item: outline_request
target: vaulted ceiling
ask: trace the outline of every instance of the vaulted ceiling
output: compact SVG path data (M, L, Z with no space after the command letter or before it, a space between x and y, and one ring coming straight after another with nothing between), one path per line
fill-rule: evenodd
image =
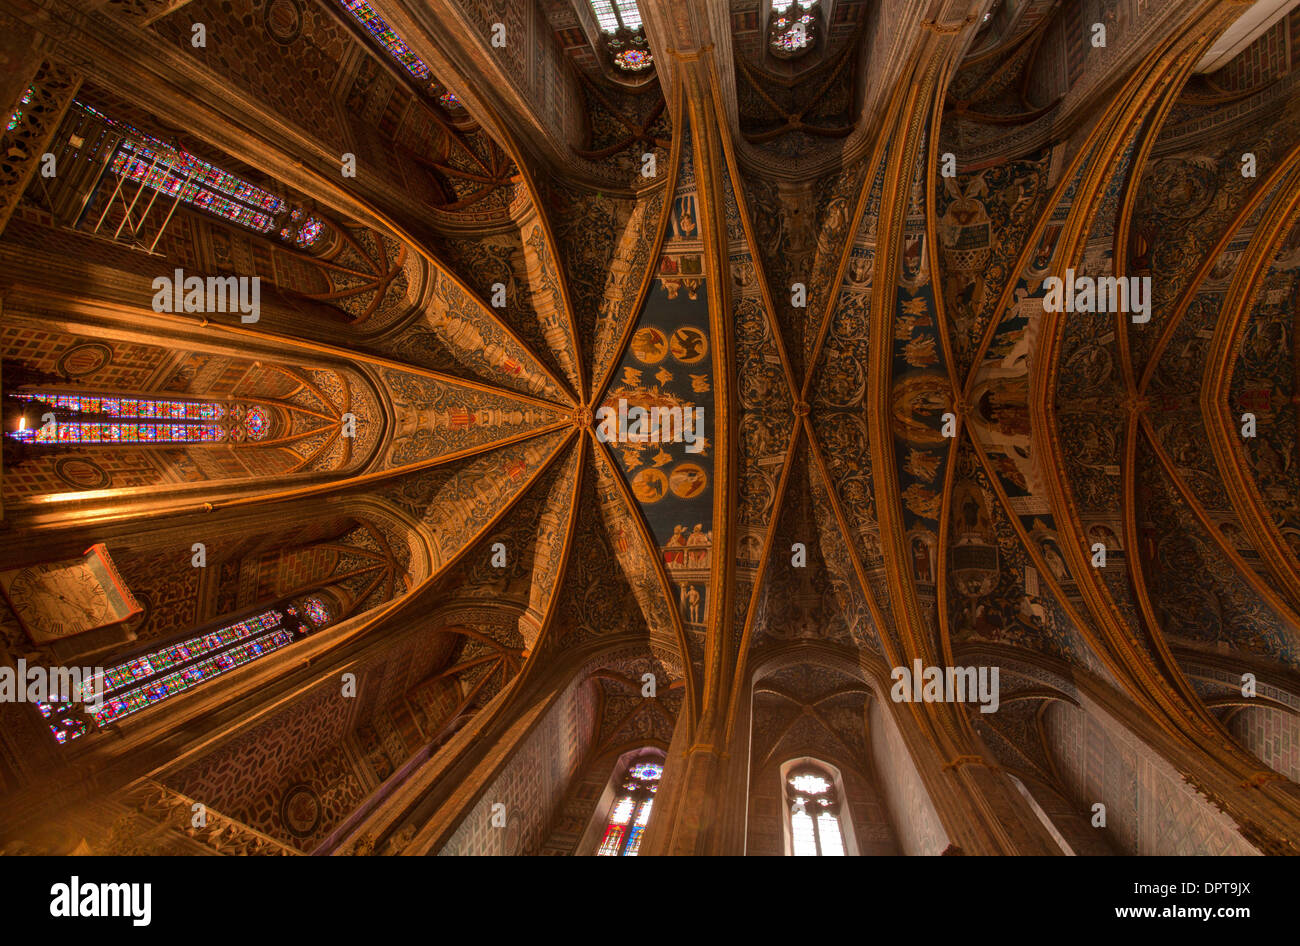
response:
M113 358L76 380L207 394L219 360L239 395L296 404L307 425L274 470L209 472L210 492L161 499L176 514L266 507L313 520L312 503L359 497L386 510L420 552L400 577L375 524L347 517L328 536L338 554L357 545L358 629L375 633L421 616L458 638L392 692L452 670L475 706L605 655L601 745L621 745L623 729L666 742L684 718L696 742L725 738L745 722L754 668L777 659L756 700L771 754L801 726L859 756L864 681L895 667L997 657L1013 711L986 724L951 706L917 710L920 730L958 759L982 738L1021 779L1055 779L1034 713L1083 691L1135 707L1185 749L1209 744L1199 787L1210 794L1260 768L1229 729L1232 707L1197 682L1211 666L1300 682L1300 469L1296 425L1300 275L1300 107L1290 46L1265 45L1209 76L1193 71L1240 4L1122 0L826 0L823 35L812 56L780 61L767 54L765 3L641 0L654 74L630 83L614 71L583 3L371 0L429 73L422 79L390 57L332 0L189 1L48 0L19 18L52 36L80 100L304 205L328 224L329 248L306 253L185 213L154 258L64 228L36 184L4 212L5 315L18 337L42 324L49 371L64 351L107 338ZM4 474L5 520L18 536L71 544L79 521L50 514L48 501L120 530L161 501L144 487L177 482L165 465L127 491L70 488L30 466ZM176 264L262 277L273 287L261 323L149 317L146 285ZM1149 318L1047 310L1048 277L1151 276ZM626 404L703 409L702 445L605 443L597 410ZM862 667L802 691L798 655ZM649 666L669 694L642 712L621 702ZM345 410L359 415L364 437L338 455L331 431ZM197 360L182 380L168 353L188 348ZM129 357L140 363L139 380L108 376ZM1277 27L1295 43L1300 25L1294 13ZM191 45L192 23L206 23L207 47ZM1106 46L1091 45L1093 22L1107 25Z

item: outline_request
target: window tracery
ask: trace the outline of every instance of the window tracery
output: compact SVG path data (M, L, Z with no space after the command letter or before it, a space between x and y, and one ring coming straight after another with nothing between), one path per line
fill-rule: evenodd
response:
M30 104L35 94L35 87L29 85L27 89L21 97L18 107L12 112L7 124L7 131L12 131L18 126L22 119L26 106Z
M840 802L833 775L820 767L812 764L801 766L786 774L784 786L790 821L791 854L795 856L845 856L846 852L840 820Z
M601 30L614 65L620 71L631 74L641 73L653 66L653 57L649 48L641 16L634 0L590 0L592 11Z
M819 0L771 0L767 34L769 48L774 56L783 59L792 59L804 55L814 48L818 39L819 21Z
M643 833L648 823L663 767L659 762L642 758L629 764L617 788L617 795L609 815L605 831L596 856L637 856Z

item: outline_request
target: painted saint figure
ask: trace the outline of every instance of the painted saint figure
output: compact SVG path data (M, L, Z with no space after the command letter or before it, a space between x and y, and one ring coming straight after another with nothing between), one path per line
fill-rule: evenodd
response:
M685 564L686 553L684 548L687 544L684 526L679 524L674 526L673 534L667 542L668 547L664 551L665 564L669 567L679 567Z
M929 545L920 536L912 538L912 544L914 575L917 581L929 583L933 582L932 560Z
M704 533L702 524L696 523L690 535L686 540L685 545L692 547L688 553L688 564L692 567L708 567L710 555L709 548L711 541L711 533Z

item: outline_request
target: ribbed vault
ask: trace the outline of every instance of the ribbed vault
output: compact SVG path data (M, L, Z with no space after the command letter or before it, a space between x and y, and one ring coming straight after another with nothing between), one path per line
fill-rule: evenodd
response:
M269 50L266 32L204 0L142 16L89 0L49 0L23 27L61 30L55 53L86 104L302 202L328 226L329 239L311 252L258 239L191 212L155 257L73 230L30 177L3 211L4 329L58 351L99 343L151 365L146 387L178 376L172 353L192 348L197 378L218 361L242 380L221 392L285 405L284 462L184 480L179 458L162 457L157 483L75 489L4 473L5 567L20 565L38 543L72 549L93 525L111 538L154 515L196 529L264 511L284 530L338 505L318 551L350 591L342 621L264 679L277 695L261 709L234 682L186 712L208 720L204 747L189 746L159 718L127 740L142 754L94 741L77 764L103 764L114 788L148 777L187 797L218 783L221 769L298 700L320 700L333 673L359 672L380 691L308 740L365 735L380 792L311 844L434 851L456 830L454 781L501 776L481 747L515 739L574 700L600 706L584 738L600 756L651 743L669 753L666 779L645 850L669 854L735 850L744 814L699 812L792 753L840 755L864 784L880 777L864 720L895 667L1000 660L1004 710L989 719L956 704L905 704L896 715L947 839L969 853L1052 851L1055 843L1020 800L1067 812L1075 779L1054 738L1089 712L1141 735L1260 850L1294 852L1300 793L1243 733L1241 712L1291 712L1284 699L1245 711L1223 679L1249 671L1293 695L1300 664L1300 470L1297 437L1300 163L1298 97L1192 72L1241 5L1193 0L1153 5L1085 57L1081 3L839 0L817 59L792 67L766 62L753 4L642 2L656 77L638 84L611 79L583 14L560 2L511 5L504 52L491 46L488 3L373 1L431 74L417 82L327 0L304 4L315 71L289 88L230 47ZM260 323L151 311L145 287L179 260L275 286ZM598 412L621 402L703 410L702 449L605 441ZM1152 276L1149 319L1045 309L1048 278ZM373 734L414 718L410 757ZM1062 815L1058 830L1076 851L1093 850L1086 829ZM194 55L187 24L207 21L214 55ZM15 813L40 809L40 780L24 785ZM275 779L266 774L219 797L260 796ZM311 762L301 744L276 765L284 777ZM21 359L6 349L4 372L63 369ZM341 441L343 413L360 414L361 440ZM113 384L106 366L75 378L90 389ZM659 697L640 701L643 673L658 678ZM730 754L759 731L749 765ZM67 133L68 104L44 134Z

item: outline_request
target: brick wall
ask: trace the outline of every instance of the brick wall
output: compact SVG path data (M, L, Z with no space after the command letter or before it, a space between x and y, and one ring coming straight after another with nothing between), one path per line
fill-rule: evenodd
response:
M1174 769L1145 745L1113 724L1077 708L1057 702L1046 712L1045 730L1062 775L1075 802L1089 810L1096 801L1106 805L1107 825L1104 829L1113 848L1126 854L1151 855L1252 854L1258 852L1241 837L1234 824L1182 779Z
M540 853L553 856L565 856L575 854L583 835L595 814L596 808L622 753L615 751L604 753L589 760L571 784L558 813L550 834Z
M588 680L572 683L557 699L539 723L514 750L510 759L439 853L443 855L531 855L539 852L551 831L572 780L592 741L595 723L595 684ZM505 805L506 827L492 826L493 805Z
M949 840L893 718L878 700L872 700L869 707L869 723L872 751L883 800L895 831L900 852L909 855L938 855L948 846Z
M1248 749L1269 767L1295 782L1300 782L1300 715L1268 706L1242 708L1232 716L1228 724L1229 731ZM1261 695L1269 688L1260 686Z
M1295 55L1294 44L1300 37L1300 10L1288 14L1263 33L1258 39L1221 69L1211 75L1217 85L1230 90L1242 90L1252 88L1277 77L1285 75L1291 71Z

